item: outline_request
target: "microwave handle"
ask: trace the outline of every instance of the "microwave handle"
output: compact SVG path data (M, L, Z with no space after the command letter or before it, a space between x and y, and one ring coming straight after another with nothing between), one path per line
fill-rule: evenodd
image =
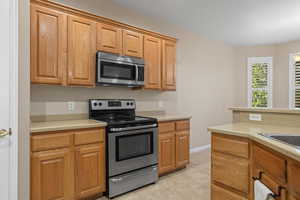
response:
M139 69L138 65L135 65L136 69L136 82L138 82Z

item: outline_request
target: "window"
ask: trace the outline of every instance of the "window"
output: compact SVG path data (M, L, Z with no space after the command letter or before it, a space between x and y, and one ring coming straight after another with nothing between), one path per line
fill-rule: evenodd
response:
M273 58L271 57L252 57L248 58L248 107L263 108L268 108L272 107L272 62Z
M300 53L297 54L291 54L290 57L289 78L290 80L289 100L291 109L300 109Z

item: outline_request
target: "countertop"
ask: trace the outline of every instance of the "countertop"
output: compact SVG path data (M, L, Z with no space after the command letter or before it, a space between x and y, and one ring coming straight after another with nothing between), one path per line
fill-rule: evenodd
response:
M105 127L107 124L104 122L97 121L95 120L83 119L81 120L69 120L53 121L39 122L35 122L31 123L31 133L45 132L56 131L68 130L79 129L90 128Z
M252 123L231 123L227 124L218 126L209 127L208 130L211 132L237 136L249 138L274 150L298 161L300 161L300 150L294 147L284 143L265 137L259 134L260 133L284 134L295 134L300 135L300 128L298 127L279 126L271 125L263 125Z
M272 113L289 114L294 114L298 115L300 114L300 110L295 109L279 108L267 108L269 109L263 108L256 108L240 107L231 107L230 110L240 112L251 112L268 113Z
M69 130L76 129L93 128L100 127L104 127L108 124L106 123L101 121L91 120L85 118L81 119L77 119L83 116L74 115L74 120L72 120L72 115L67 115L69 116L63 116L63 117L59 116L55 117L56 116L46 117L52 119L52 120L48 121L31 122L31 133L45 132L54 131ZM172 114L160 113L140 112L136 114L140 116L150 117L158 119L159 122L169 121L180 120L190 119L192 117L191 116L180 114ZM56 118L60 120L53 120L54 119L55 119ZM65 117L66 121L62 118Z

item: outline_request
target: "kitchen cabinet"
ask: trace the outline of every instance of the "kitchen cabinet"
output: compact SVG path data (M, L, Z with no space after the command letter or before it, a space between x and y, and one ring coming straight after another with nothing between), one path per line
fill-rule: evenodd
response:
M97 26L97 48L100 52L101 51L118 54L122 54L122 29L119 27L107 24L102 23L98 23Z
M68 84L71 85L91 86L95 85L95 79L96 41L96 22L85 18L74 16L69 16L68 19L68 64Z
M229 190L223 189L223 188L218 186L214 184L212 184L212 188L211 197L212 200L246 200L248 199L244 197Z
M31 84L49 84L69 86L82 86L91 87L95 86L96 68L96 51L101 51L140 58L144 58L146 63L145 74L145 89L160 90L176 90L176 39L171 37L135 27L109 19L98 16L60 4L51 1L41 0L31 0L31 57L30 61L31 65Z
M225 199L251 199L252 191L250 183L250 174L251 161L249 157L250 150L249 149L250 145L248 140L242 138L231 136L226 136L215 133L212 134L212 152L211 175L211 181L212 199L215 200L222 199L223 194Z
M162 43L162 89L165 90L176 90L176 43L172 41L163 40Z
M31 4L31 15L30 19L31 27L31 32L30 36L31 40L31 54L30 58L31 68L31 83L51 84L60 85L64 84L65 79L64 78L67 65L67 15L59 11L43 7L37 5Z
M161 89L161 40L158 38L146 35L144 37L144 50L145 70L145 84L144 88L147 89Z
M72 186L74 183L74 175L70 169L73 169L74 163L72 157L72 153L70 149L64 148L64 149L45 151L32 153L31 158L31 200L73 200L73 190Z
M175 136L176 138L176 143L175 147L176 147L175 151L176 159L176 168L178 168L186 166L188 163L189 165L189 132L187 131L184 131L180 132L176 132Z
M161 174L173 171L176 167L175 158L175 140L174 133L167 133L159 135L159 173Z
M91 129L85 129L69 131L62 131L43 133L34 133L31 137L31 200L66 200L81 199L102 194L106 190L105 175L105 133L104 129L96 128Z
M75 188L76 194L77 199L88 197L94 194L100 193L105 190L105 152L104 143L95 144L76 147L75 152L75 164L76 184Z
M162 175L174 171L178 169L183 168L189 163L189 120L181 120L179 121L163 122L159 123L159 150L158 148L159 154L159 174Z
M300 199L300 164L299 162L291 161L289 161L287 167L288 182L289 188L289 192L295 195L295 197L297 196L299 197L294 199Z
M123 30L123 55L136 57L141 58L143 57L143 34L133 31L127 30Z

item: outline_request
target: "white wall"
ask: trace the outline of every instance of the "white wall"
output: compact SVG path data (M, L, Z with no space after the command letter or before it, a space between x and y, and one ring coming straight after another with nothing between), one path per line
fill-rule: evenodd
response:
M105 0L75 0L71 1L65 0L55 0L63 3L92 12L98 15L114 19L132 25L173 36L179 39L177 49L177 92L142 91L135 91L124 88L108 88L104 87L90 88L68 88L57 86L38 86L36 85L31 87L31 111L32 115L48 114L64 114L68 113L66 103L68 101L76 101L76 113L88 112L87 107L87 99L92 98L133 98L137 100L137 110L165 110L172 113L185 113L192 115L191 128L191 147L201 146L210 143L210 138L207 129L208 126L225 123L231 121L231 113L226 108L233 106L235 94L234 87L235 79L234 75L235 59L235 52L233 48L222 43L208 40L200 36L177 27L160 21L155 21L114 4L113 2ZM160 100L163 104L163 107L158 107Z

